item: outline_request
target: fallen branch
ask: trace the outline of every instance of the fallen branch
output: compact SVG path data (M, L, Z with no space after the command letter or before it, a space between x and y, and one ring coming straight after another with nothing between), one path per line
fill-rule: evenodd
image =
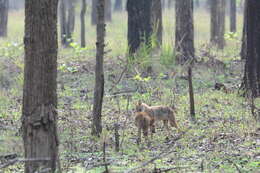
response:
M52 159L48 158L35 158L25 159L17 158L12 160L11 160L8 162L0 166L0 169L3 169L15 164L21 162L36 162L45 161L49 161Z

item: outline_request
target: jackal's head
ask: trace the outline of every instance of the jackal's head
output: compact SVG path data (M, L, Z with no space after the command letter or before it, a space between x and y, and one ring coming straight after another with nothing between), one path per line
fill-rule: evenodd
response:
M139 100L136 105L136 112L142 112L143 110L143 108L141 100Z

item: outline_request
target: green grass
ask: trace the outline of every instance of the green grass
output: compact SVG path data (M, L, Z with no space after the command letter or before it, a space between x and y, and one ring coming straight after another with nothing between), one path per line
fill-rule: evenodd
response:
M155 168L167 169L174 166L183 168L173 170L173 172L200 172L202 164L205 172L236 172L238 168L242 172L259 172L260 154L258 125L252 118L247 101L237 95L237 86L241 82L242 71L241 64L237 64L233 61L239 59L241 31L242 27L242 15L238 14L238 31L236 39L228 39L226 47L223 51L219 51L214 48L205 48L204 44L209 43L209 12L195 10L194 20L195 24L195 39L196 55L203 56L203 50L220 60L226 65L226 75L216 67L209 67L203 64L195 65L193 79L195 95L195 103L197 123L193 124L189 120L189 101L187 82L179 77L186 76L185 72L180 72L176 78L175 71L180 71L181 67L174 65L174 11L166 9L163 15L164 36L162 49L162 53L155 52L148 54L145 48L141 54L139 61L129 65L129 74L124 76L122 80L113 91L118 91L138 88L142 88L146 93L133 93L127 110L127 96L111 97L110 89L113 85L112 80L118 79L125 65L127 46L127 13L114 13L113 22L107 24L106 50L112 50L106 54L104 67L105 71L105 93L103 109L103 133L101 139L94 138L90 135L94 79L95 53L95 27L90 25L89 12L86 21L86 31L87 49L79 49L79 21L76 22L76 29L73 36L73 48L67 49L59 48L59 57L58 90L59 104L58 109L59 117L58 126L60 141L60 154L63 172L103 172L105 167L99 167L86 171L85 167L102 163L102 143L106 141L106 153L108 161L112 163L108 168L115 172L120 172L145 162L159 154L165 149L169 148L174 151L167 156L156 160L155 162L136 172L148 172ZM8 38L4 39L0 38L0 78L1 86L6 85L0 89L0 155L11 153L18 153L19 157L23 157L22 141L19 135L23 78L23 59L24 53L22 44L24 19L22 11L12 11L10 14ZM176 141L171 140L179 133L173 128L169 137L161 123L157 123L151 146L147 147L144 140L141 147L136 146L137 130L134 125L132 113L139 98L152 105L169 105L173 103L177 109L176 118L182 130L187 131L181 139ZM120 123L120 139L125 138L120 153L114 151L114 123ZM229 87L234 87L233 92L228 94L213 90L215 82L225 83ZM152 78L143 78L142 74L148 65L152 65L154 73ZM22 165L16 165L3 171L9 172L22 172ZM164 75L169 75L169 79L163 79ZM209 57L201 57L207 61ZM227 26L229 26L227 17Z

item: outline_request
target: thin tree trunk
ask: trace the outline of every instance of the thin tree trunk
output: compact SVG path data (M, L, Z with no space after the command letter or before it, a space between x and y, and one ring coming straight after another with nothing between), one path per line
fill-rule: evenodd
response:
M195 107L194 94L193 90L192 77L192 65L194 63L191 63L191 64L188 68L188 74L189 90L190 106L190 112L191 120L194 121L195 121Z
M162 28L163 30L162 25L162 7L161 0L152 0L152 10L151 8L152 16L152 21L153 33L155 36L156 46L159 47L162 45Z
M9 4L9 0L0 0L0 37L7 37L7 32L8 16Z
M75 24L75 0L68 0L68 15L67 20L68 18L67 24L69 29L68 33L70 33L70 35L74 32Z
M94 101L93 108L93 118L92 131L92 135L98 136L101 134L102 130L102 123L101 119L102 113L102 107L104 91L104 77L103 64L104 58L105 38L105 0L98 0L97 3L97 40L96 47L97 51L96 56L95 79Z
M111 5L111 0L105 0L105 21L108 22L112 21ZM92 8L91 17L91 21L92 25L96 25L97 23L97 1L99 0L92 0Z
M60 21L60 28L61 40L61 44L64 46L66 46L67 42L66 31L67 30L66 27L66 7L65 0L61 0L59 1L59 5Z
M85 21L86 5L86 0L82 0L82 7L80 15L81 27L81 46L82 48L86 46L85 35Z
M57 74L57 50L58 46L57 39L57 12L58 0L43 0L39 1L31 0L25 0L25 35L24 37L25 53L24 88L23 93L22 124L25 159L41 159L46 160L37 162L33 161L29 162L25 162L25 173L30 173L41 172L40 169L44 169L51 168L49 172L54 173L56 168L56 163L58 155L58 141L56 121L57 121Z
M236 32L236 0L230 0L230 31L232 32Z
M122 11L123 9L122 4L122 0L115 0L114 11Z

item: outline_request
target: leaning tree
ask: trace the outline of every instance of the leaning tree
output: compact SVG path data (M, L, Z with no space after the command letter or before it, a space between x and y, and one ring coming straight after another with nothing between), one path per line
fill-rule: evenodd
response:
M46 171L54 173L56 168L56 163L58 155L58 141L56 121L57 121L57 50L58 46L57 39L57 12L58 0L25 0L25 33L24 37L25 55L24 80L23 93L22 124L25 158L32 161L25 162L25 173L32 173Z

